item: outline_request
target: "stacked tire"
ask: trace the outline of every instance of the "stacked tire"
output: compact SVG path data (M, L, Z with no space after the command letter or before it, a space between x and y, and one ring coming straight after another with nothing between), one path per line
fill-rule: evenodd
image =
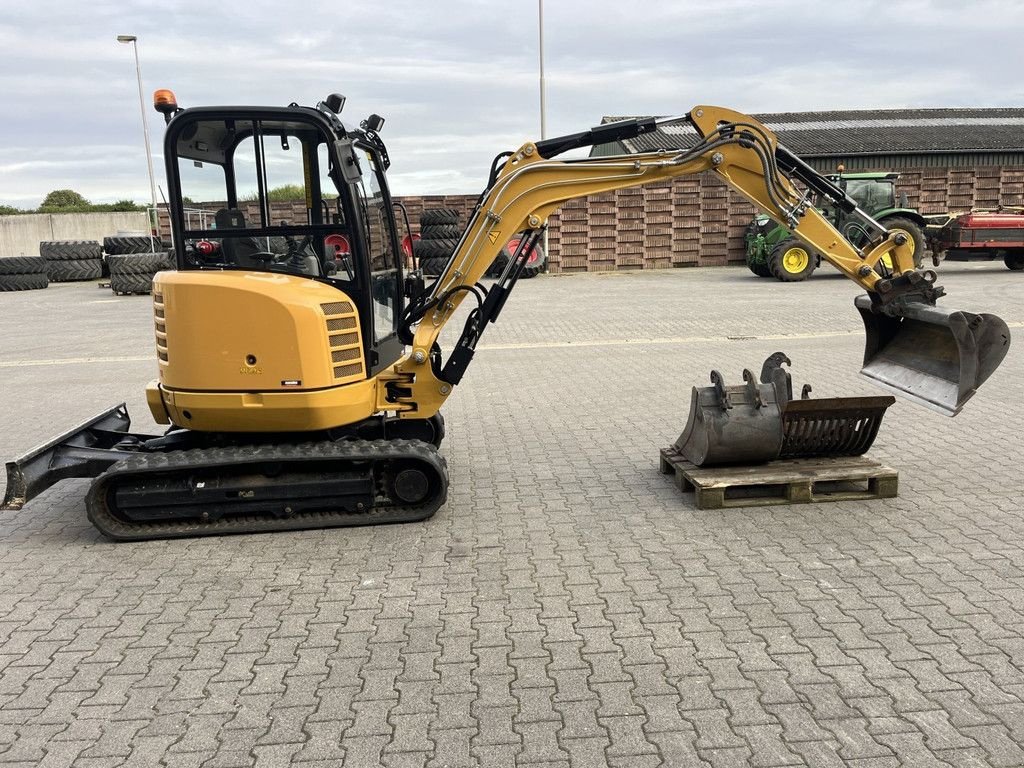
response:
M419 266L425 276L436 276L440 275L455 249L463 231L458 223L459 217L458 211L454 209L428 209L422 213L420 221L420 239L413 244L414 252L419 261Z
M99 242L82 240L62 240L40 242L40 255L45 261L49 282L67 282L93 280L101 277L103 269L102 250Z
M168 252L147 253L112 254L106 257L110 273L110 288L116 295L151 294L154 275L158 272L173 268Z
M41 289L48 287L47 262L42 257L30 256L0 258L0 291L16 291Z
M160 241L152 239L143 233L136 233L120 232L114 236L105 237L103 241L103 249L106 254L113 255L144 253L150 253L156 250L160 250Z

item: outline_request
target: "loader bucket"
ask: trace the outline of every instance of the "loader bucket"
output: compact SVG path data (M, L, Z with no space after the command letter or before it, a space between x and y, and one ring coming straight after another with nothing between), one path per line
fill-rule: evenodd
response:
M689 415L686 425L675 446L686 459L696 466L706 466L736 463L756 463L769 461L777 457L782 443L781 415L774 388L769 384L758 385L749 371L744 371L745 385L725 386L718 371L712 373L713 387L693 387Z
M867 336L862 373L880 387L949 416L955 416L1001 363L1009 348L1010 334L1006 323L995 315L946 310L926 304L908 304L903 307L901 316L894 317L874 312L871 298L865 294L854 299L864 322Z

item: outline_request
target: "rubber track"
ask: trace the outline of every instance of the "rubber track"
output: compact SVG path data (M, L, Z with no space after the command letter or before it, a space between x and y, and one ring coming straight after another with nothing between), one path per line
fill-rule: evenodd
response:
M118 462L94 480L85 499L89 520L105 535L118 540L140 540L265 532L420 521L430 517L446 502L448 483L447 464L431 444L415 440L344 441L200 449L143 454ZM337 458L360 462L397 461L411 459L421 460L436 469L440 490L434 497L416 506L377 506L365 512L304 512L285 518L256 515L226 516L214 521L202 522L197 520L141 522L126 521L114 515L108 507L108 487L113 480L136 478L141 475L179 470L186 476L199 469L239 467L254 463L273 462L301 464L312 458Z

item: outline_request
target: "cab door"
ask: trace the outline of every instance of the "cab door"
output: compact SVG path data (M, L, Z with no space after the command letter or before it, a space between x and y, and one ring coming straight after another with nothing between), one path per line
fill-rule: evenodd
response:
M368 264L368 318L373 330L365 335L372 340L369 359L371 375L393 364L402 356L405 347L398 338L397 330L404 303L402 290L401 251L399 247L391 200L378 154L373 147L357 145L360 162L366 164L361 179L356 185L360 220L364 235L366 257Z

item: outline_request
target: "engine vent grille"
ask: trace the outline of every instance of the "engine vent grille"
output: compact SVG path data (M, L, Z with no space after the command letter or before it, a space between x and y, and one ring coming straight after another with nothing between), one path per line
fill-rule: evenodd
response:
M162 294L154 293L153 297L155 332L157 355L160 361L165 363L169 361L168 350L166 320Z
M325 322L333 367L333 375L336 380L349 380L355 377L363 377L365 373L358 323L353 306L348 300L321 304L320 307L325 316Z
M346 301L336 302L321 304L321 308L325 315L336 315L353 314L353 309L351 303Z

